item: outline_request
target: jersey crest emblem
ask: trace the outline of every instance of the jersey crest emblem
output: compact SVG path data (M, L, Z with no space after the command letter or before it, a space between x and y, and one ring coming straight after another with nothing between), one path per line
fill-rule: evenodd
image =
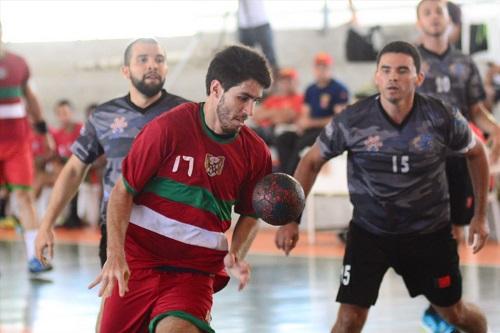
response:
M110 127L112 129L112 133L115 134L123 133L125 128L129 125L124 117L116 117Z
M428 134L422 134L412 139L412 143L414 147L417 151L429 151L432 149L433 145L432 135Z
M370 152L378 152L383 145L383 144L379 135L374 135L376 136L370 136L363 142L365 146L365 149Z
M467 77L466 68L464 64L460 63L458 63L450 65L449 69L452 74L459 80L465 80Z
M223 156L215 156L208 153L207 153L205 158L205 162L204 164L207 174L211 177L213 177L217 175L221 175L224 165L225 157Z

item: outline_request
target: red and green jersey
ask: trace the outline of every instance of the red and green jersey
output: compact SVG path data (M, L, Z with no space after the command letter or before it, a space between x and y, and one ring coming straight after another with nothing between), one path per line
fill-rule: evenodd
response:
M28 66L23 58L7 51L6 53L0 60L0 142L13 141L19 142L21 140L28 142L30 141L29 132L29 126L25 107L22 100L23 92L23 87L28 81L30 74Z
M82 124L78 122L72 124L71 129L65 128L61 128L54 130L52 134L56 145L56 149L58 154L62 159L67 160L72 155L71 148L72 144L77 140L80 135Z
M205 123L203 104L185 103L150 122L136 138L129 153L123 162L122 171L125 185L135 196L126 241L127 259L131 268L146 268L168 266L194 269L211 273L218 273L224 268L223 258L229 248L225 233L231 225L231 213L233 206L236 213L247 216L255 216L251 201L252 192L256 182L271 171L271 158L267 145L245 125L237 135L223 137L212 132Z

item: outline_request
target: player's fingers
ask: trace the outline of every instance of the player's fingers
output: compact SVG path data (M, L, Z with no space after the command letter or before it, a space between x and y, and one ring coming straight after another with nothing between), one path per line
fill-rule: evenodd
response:
M48 259L51 260L53 259L54 253L54 244L50 243L52 244L49 244L47 248L48 254Z
M289 238L285 240L284 245L284 250L286 255L288 256L291 250L295 247L295 243L294 239L290 238Z
M129 291L128 286L128 281L130 276L130 272L127 270L126 270L123 275L123 277L120 291L120 295L122 298L125 294L125 293Z
M243 264L240 270L240 279L239 290L242 290L248 283L250 279L251 273L250 267L247 263L243 263Z
M468 234L468 240L467 242L469 246L472 246L474 243L474 239L476 232L471 227Z
M283 241L284 237L283 233L281 229L278 229L275 236L275 244L278 249L283 249L284 246Z
M486 239L485 237L478 235L477 240L473 248L473 253L475 254L480 251L483 247L485 243Z
M473 252L473 253L477 253L478 252L483 248L487 241L489 234L489 230L487 229L483 231L483 232L478 234L478 240L475 248Z
M40 245L37 243L36 242L35 249L35 255L39 260L43 260L43 254L45 247L45 245Z
M88 289L92 289L93 288L100 283L102 279L102 276L103 275L99 274L94 281L93 281L88 285Z
M110 279L107 277L103 277L101 283L101 287L98 294L100 298L101 297L106 298L111 295L113 288L113 282L108 280Z
M127 287L127 283L125 281L125 276L120 274L118 274L117 279L118 288L120 297L122 297L124 296L126 291L125 291Z

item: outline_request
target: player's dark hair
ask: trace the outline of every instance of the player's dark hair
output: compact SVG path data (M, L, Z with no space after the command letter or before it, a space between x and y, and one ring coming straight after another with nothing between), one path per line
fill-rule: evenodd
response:
M218 80L225 91L246 81L252 79L256 81L265 89L269 87L272 81L270 68L266 59L255 51L246 46L230 46L217 53L211 62L208 69L206 77L206 91L208 96L210 93L210 85L213 80Z
M132 49L134 45L138 43L142 43L159 44L158 40L154 38L138 38L129 43L125 50L124 55L124 65L129 67L132 54Z
M420 8L424 2L429 1L436 1L441 2L446 4L446 9L449 9L448 1L442 0L420 0L418 4L417 5L416 10L417 18L421 17L420 16Z
M377 68L381 58L384 54L389 53L400 53L408 55L412 57L417 73L419 73L421 68L421 57L418 51L412 44L402 41L395 41L386 45L379 53L377 57Z
M73 105L70 100L66 99L61 99L56 102L56 108L62 107L63 106L67 106L71 109L73 109Z

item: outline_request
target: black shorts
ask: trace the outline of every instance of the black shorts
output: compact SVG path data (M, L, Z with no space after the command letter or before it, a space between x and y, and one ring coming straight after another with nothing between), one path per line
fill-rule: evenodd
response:
M445 307L453 305L461 299L462 291L462 281L459 266L459 260L456 241L452 238L450 226L432 234L391 237L378 236L368 232L351 222L348 233L339 290L337 297L337 302L357 305L363 307L369 307L376 303L381 282L388 268L392 267L403 279L411 297L423 295L434 305Z
M469 176L467 163L465 157L454 157L456 156L447 158L446 163L446 173L448 181L450 201L450 219L453 225L457 225L461 226L470 224L472 218L474 213L474 199L472 183Z
M99 245L99 256L101 265L101 269L102 268L107 258L107 237L106 224L102 223L100 226L101 232L101 237Z

